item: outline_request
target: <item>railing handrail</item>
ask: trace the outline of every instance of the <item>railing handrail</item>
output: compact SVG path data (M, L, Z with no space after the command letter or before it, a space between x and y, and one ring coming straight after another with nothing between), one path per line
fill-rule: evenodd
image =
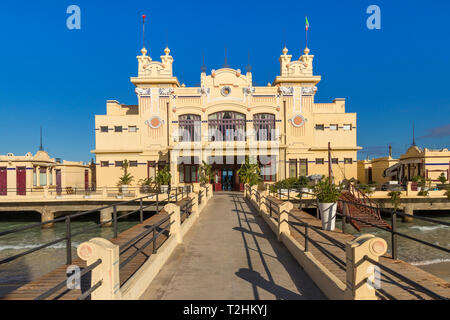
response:
M65 279L52 288L43 293L34 299L35 300L43 300L67 285L67 280ZM98 259L98 260L83 269L80 273L80 280L83 275L84 275L89 272L102 263L102 259ZM96 287L94 286L88 290L89 294L83 293L79 298L85 299L83 298L85 298L96 289L98 288L98 286Z

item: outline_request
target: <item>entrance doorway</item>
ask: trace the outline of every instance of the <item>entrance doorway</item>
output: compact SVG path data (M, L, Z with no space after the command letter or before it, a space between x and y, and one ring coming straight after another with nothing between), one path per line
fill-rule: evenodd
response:
M234 183L234 178L233 180L234 173L232 169L230 168L226 168L222 170L222 191L231 191L235 189L233 187Z

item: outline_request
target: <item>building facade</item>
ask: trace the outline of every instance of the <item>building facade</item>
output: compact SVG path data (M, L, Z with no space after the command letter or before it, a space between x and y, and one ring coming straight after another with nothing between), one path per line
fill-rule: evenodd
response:
M138 100L138 105L125 105L113 100L107 100L106 115L95 115L96 147L92 152L96 155L97 186L115 186L122 172L122 164L125 159L129 161L130 166L128 170L134 177L134 185L141 179L155 176L159 170L167 166L172 174L172 185L190 184L198 181L198 168L202 161L212 164L215 174L215 190L238 190L242 187L237 172L246 156L260 165L263 181L272 182L289 177L317 174L328 175L328 142L331 147L332 174L336 182L357 176L357 152L360 148L356 142L357 131L356 113L345 113L345 99L336 99L331 103L315 103L314 99L321 77L313 74L313 57L307 47L297 61L293 60L287 49L283 49L280 58L280 74L266 86L253 86L252 73L226 67L207 73L202 69L199 87L185 87L173 74L173 58L168 47L158 61L153 61L144 47L138 57L138 76L131 78Z
M15 195L25 196L43 189L44 187L53 188L58 193L63 193L67 188L92 189L92 176L91 167L81 162L68 161L59 159L51 158L46 151L40 150L34 156L29 152L23 156L17 156L11 153L4 155L0 155L0 196Z

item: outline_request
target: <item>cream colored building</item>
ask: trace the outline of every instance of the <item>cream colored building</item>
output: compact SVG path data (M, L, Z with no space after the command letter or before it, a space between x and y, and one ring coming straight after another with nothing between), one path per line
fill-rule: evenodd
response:
M280 74L266 86L253 86L252 73L226 67L207 73L202 69L200 87L187 87L179 82L173 71L173 59L167 47L159 61L153 60L144 48L138 59L138 75L131 78L138 100L138 105L125 105L113 100L107 100L106 115L95 115L96 147L92 152L96 154L97 186L115 186L122 172L122 161L126 159L130 162L129 172L134 176L134 186L141 178L154 177L163 166L169 166L172 177L172 185L193 183L198 180L198 164L203 161L213 164L216 173L215 190L237 190L243 187L236 172L246 155L260 164L264 180L269 182L293 176L319 174L328 175L328 143L331 143L332 172L337 182L357 176L357 130L356 113L345 113L345 99L337 98L331 103L316 103L314 98L321 76L313 74L313 56L307 48L297 60L284 48L279 58Z
M400 178L409 181L415 176L421 176L434 181L435 182L439 182L438 177L443 173L448 179L450 175L450 152L447 148L436 150L425 148L420 148L414 145L409 148L406 153L400 156L400 164L402 167L403 176Z
M390 176L386 177L384 174L385 170L397 164L399 160L392 157L392 149L389 145L389 155L385 157L376 158L363 160L359 160L357 164L357 168L358 172L357 178L360 183L365 184L371 183L382 184L392 180L397 180L395 176Z
M0 155L0 196L15 195L27 195L47 187L61 193L67 192L67 188L77 189L88 189L92 187L92 175L90 166L82 163L51 158L46 151L40 150L34 155L29 152L23 156L17 156L11 153L4 155Z

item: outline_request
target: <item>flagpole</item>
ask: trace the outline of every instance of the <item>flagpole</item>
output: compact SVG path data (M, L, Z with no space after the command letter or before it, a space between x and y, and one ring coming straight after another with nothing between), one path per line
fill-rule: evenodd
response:
M145 23L146 15L142 15L143 21L143 48L145 48Z

